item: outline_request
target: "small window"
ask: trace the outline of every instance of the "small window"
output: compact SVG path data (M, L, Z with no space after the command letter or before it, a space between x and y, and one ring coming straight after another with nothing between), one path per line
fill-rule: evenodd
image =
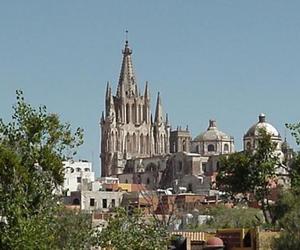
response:
M226 144L224 146L224 152L228 152L229 150L229 146L230 145Z
M128 180L126 178L125 183L128 183Z
M94 198L90 198L90 206L93 206L91 207L95 206L95 199Z
M202 171L205 172L206 172L207 163L206 165L206 163L202 163Z
M103 208L107 208L107 199L103 199L102 202L102 206Z
M179 161L178 170L178 172L181 172L182 171L183 165L182 161Z
M150 179L148 177L147 179L147 185L151 184L150 183Z
M115 199L112 199L111 203L111 207L114 208L115 206Z
M213 144L209 144L208 147L208 152L216 151L215 150L214 145Z
M74 205L80 205L80 202L78 198L75 198L72 203Z
M79 172L82 170L80 168L76 168L76 171Z
M81 177L77 177L77 183L81 183Z
M89 168L85 168L84 171L86 172L90 172L90 169Z

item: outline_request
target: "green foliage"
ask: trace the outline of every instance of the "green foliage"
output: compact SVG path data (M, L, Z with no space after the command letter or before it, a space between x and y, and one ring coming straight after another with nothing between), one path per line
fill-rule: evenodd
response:
M290 129L291 133L291 134L295 139L297 144L299 145L300 143L300 122L292 124L285 124L288 129Z
M14 113L12 117L12 121L7 124L0 120L0 214L2 223L0 225L0 249L50 249L53 244L56 227L56 216L59 208L58 203L58 198L54 193L56 187L63 182L63 171L62 160L75 152L75 148L82 143L82 130L78 128L74 134L71 132L69 124L62 124L59 120L58 116L54 114L48 114L45 107L34 108L25 102L21 91L17 91L17 104L13 107Z
M212 217L203 224L195 227L198 230L214 230L224 228L252 228L262 224L264 219L262 214L259 209L237 206L233 208L227 207L223 205L218 205L207 209L201 213Z
M118 209L115 216L110 219L107 227L101 232L99 234L96 241L96 245L110 249L123 250L138 250L142 249L147 250L160 250L167 249L168 239L166 230L158 224L151 218L147 219L143 217L139 211L133 211L132 213L128 214L126 210L122 209Z
M274 240L274 244L273 249L279 250L284 249L289 250L300 249L300 199L299 201L300 193L300 189L293 189L295 190L290 190L283 193L276 205L276 212L279 219L279 225L283 230L280 237Z
M51 249L63 249L67 250L84 249L90 249L92 244L93 236L92 222L92 218L91 214L88 214L77 211L62 209L58 214L55 221L56 225L54 236L55 241Z
M222 158L219 171L217 178L217 184L218 188L234 196L238 194L245 194L250 193L254 194L256 201L261 203L265 218L268 223L272 222L271 208L268 202L268 197L270 193L270 183L276 175L276 169L280 164L278 156L274 153L277 145L271 140L271 136L264 129L260 129L257 141L257 146L253 152L246 152L238 153Z
M292 160L290 167L291 185L294 188L300 187L300 154L299 152L295 154L293 159Z
M217 177L217 184L220 189L225 192L231 196L234 196L235 194L242 193L246 194L249 190L253 184L251 179L249 177L251 174L251 170L249 167L251 163L251 158L248 152L243 153L233 153L226 157L222 157L220 162L220 166Z

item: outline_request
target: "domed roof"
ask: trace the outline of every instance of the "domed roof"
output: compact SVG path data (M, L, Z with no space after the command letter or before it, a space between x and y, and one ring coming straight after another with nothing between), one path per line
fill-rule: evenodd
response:
M265 115L263 113L259 115L259 121L255 124L249 128L249 129L245 135L244 137L248 137L257 136L259 135L259 130L263 128L265 129L267 133L274 137L280 137L280 135L276 128L272 125L266 122Z
M205 141L222 140L230 140L231 138L230 136L219 130L218 129L216 125L216 121L214 120L210 120L209 122L209 126L207 130L199 135L193 140L196 141Z
M223 241L221 241L223 240L217 237L212 237L208 239L206 243L206 247L207 246L206 248L210 247L223 247L224 245Z

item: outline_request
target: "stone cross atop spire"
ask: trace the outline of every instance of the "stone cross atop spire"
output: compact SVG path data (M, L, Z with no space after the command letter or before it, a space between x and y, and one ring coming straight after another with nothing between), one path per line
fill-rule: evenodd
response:
M120 92L121 86L122 86L124 90L127 97L135 96L138 95L137 90L135 75L134 74L132 61L131 57L132 51L129 47L128 42L128 40L126 40L124 50L122 51L123 55L123 57L120 75L119 79L118 90L117 95L120 95L121 90Z

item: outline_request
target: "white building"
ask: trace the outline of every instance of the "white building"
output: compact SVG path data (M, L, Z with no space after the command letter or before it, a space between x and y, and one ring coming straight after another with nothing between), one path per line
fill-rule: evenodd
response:
M210 120L209 122L209 126L207 130L196 137L192 142L192 152L200 154L202 156L208 156L227 154L234 153L235 149L234 148L234 138L218 129L215 120Z
M65 161L63 162L64 166L64 174L65 172L64 180L63 191L66 191L66 195L70 195L71 192L75 191L79 191L83 189L85 185L86 187L88 183L96 181L95 180L95 174L92 170L92 163L87 161L79 160L81 161Z

